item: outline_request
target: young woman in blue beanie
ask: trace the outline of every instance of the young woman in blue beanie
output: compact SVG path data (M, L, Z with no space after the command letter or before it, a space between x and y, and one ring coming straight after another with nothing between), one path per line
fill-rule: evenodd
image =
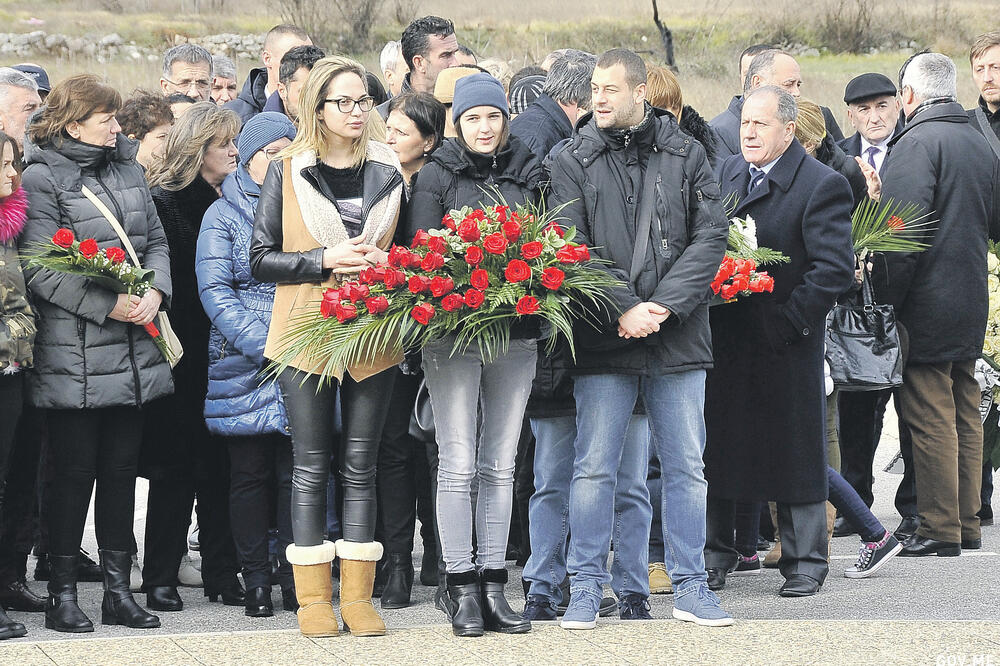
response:
M437 518L451 604L453 632L460 636L480 636L486 630L508 633L530 632L531 624L512 611L503 592L507 577L505 557L512 507L515 454L535 370L537 327L512 327L509 349L488 361L474 348L452 355L453 340L447 338L423 347L423 367L434 411L439 457L437 484ZM458 137L446 140L414 180L407 229L410 238L420 229L441 228L443 216L453 209L504 203L510 206L539 201L543 168L531 151L510 133L510 112L502 84L486 73L477 73L457 81L452 111ZM480 481L474 521L472 509L471 486L476 475ZM477 539L476 552L473 556L473 521ZM482 426L477 434L478 413L482 412Z

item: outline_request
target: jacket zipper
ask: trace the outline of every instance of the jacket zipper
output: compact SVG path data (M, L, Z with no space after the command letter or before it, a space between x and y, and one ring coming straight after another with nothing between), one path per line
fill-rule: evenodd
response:
M81 354L83 361L83 408L87 409L88 381L86 346L86 321L78 316L77 319L77 325L78 335L81 341Z
M663 252L669 252L669 242L662 228L662 222L659 215L655 211L655 204L654 207L654 213L656 216L658 232L659 233L661 248ZM656 194L664 202L664 206L667 206L666 198L663 197L662 188L662 174L657 174L657 178L655 184L655 190Z
M128 328L129 357L135 384L136 405L142 407L142 396L139 372L135 361L134 340L134 326L129 323Z

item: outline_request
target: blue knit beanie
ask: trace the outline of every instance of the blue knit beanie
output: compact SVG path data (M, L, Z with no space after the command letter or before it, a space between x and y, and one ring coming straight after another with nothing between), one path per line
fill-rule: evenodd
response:
M283 137L294 140L296 133L296 128L287 116L282 113L269 111L257 114L246 123L240 133L237 146L241 165L246 165L255 154L269 144Z
M508 119L510 114L505 91L501 82L487 73L482 72L461 78L456 82L452 107L453 121L457 123L462 114L471 108L478 106L491 106L500 110Z

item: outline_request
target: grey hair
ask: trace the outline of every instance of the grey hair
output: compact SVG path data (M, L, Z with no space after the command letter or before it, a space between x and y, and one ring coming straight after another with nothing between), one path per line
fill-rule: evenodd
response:
M770 94L777 98L777 116L782 123L788 123L796 120L798 109L795 97L782 88L774 85L766 85L754 89L746 94L744 98L744 104L755 96L762 94Z
M955 63L948 56L938 53L924 53L916 56L909 62L902 76L901 85L910 87L916 99L923 101L938 98L948 98L955 99L957 95L957 75Z
M213 56L213 76L231 80L237 80L237 69L235 64L229 57L218 55Z
M172 74L172 67L174 63L181 62L193 64L202 63L206 63L209 68L209 77L212 78L213 74L213 57L209 51L202 47L194 44L184 43L173 47L166 51L163 57L162 66L162 75L164 79L169 79Z
M548 72L543 87L542 92L557 102L568 104L574 104L585 109L590 109L592 96L590 84L594 69L597 61L595 56L576 49L568 49L556 57Z
M9 67L0 67L0 89L5 89L9 87L18 87L37 92L38 90L37 82L31 77L20 71Z
M379 56L379 63L381 72L394 71L402 58L402 49L401 42L397 41L390 41L385 44Z
M746 77L744 81L744 95L746 95L752 90L752 81L755 76L763 76L765 72L773 76L774 66L774 61L777 55L782 54L783 51L776 49L769 49L754 57L748 68Z

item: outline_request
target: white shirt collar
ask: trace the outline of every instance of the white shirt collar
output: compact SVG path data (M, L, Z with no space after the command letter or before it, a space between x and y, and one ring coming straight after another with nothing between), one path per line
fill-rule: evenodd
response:
M750 172L752 177L753 173L752 169L759 169L766 174L773 168L776 163L780 160L781 156L764 165L760 167L756 167L752 164L749 165Z

